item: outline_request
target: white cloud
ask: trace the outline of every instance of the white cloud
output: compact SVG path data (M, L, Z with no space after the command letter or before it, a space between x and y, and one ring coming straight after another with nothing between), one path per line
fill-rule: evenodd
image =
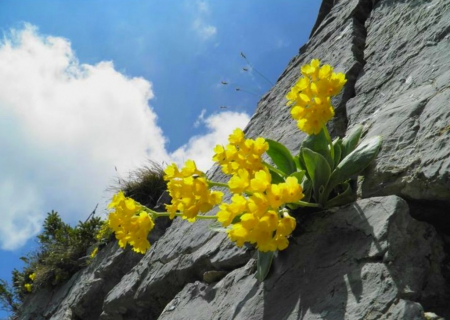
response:
M0 42L0 149L2 153L0 163L0 248L12 250L18 248L39 231L46 213L53 209L59 211L65 221L73 223L85 218L100 201L99 208L104 208L108 195L104 191L117 174L115 167L122 176L150 159L169 162L172 157L178 162L186 157L193 157L204 169L212 155L211 147L225 139L239 122L244 126L248 120L248 115L226 112L204 118L204 114L198 119L207 126L209 132L204 136L196 136L172 155L165 150L166 138L157 123L157 116L147 102L153 97L152 83L142 78L130 78L115 70L112 62L101 62L95 65L79 64L68 40L57 37L42 37L33 26L27 25L24 29L13 31Z
M195 18L192 24L193 28L201 39L205 41L211 39L216 35L217 31L216 27L206 22L206 20L210 13L210 9L208 3L205 1L197 1L195 4Z
M207 40L212 38L217 32L217 30L215 26L210 25L206 24L201 18L194 20L193 27L195 31L196 29L197 34L204 40Z
M227 111L211 115L205 118L203 110L198 119L205 124L209 131L207 134L199 136L192 137L187 144L178 149L171 154L171 158L178 163L183 163L188 159L196 159L197 167L202 170L206 170L210 168L213 163L212 158L214 153L213 151L214 147L218 144L226 145L229 134L237 127L244 129L251 118L246 113L242 113Z
M59 210L65 219L73 222L90 212L102 198L103 191L111 181L117 167L119 171L126 172L149 157L155 159L169 159L164 147L165 139L156 122L156 116L146 102L153 97L151 83L141 78L129 78L116 71L111 62L102 62L96 65L80 65L76 59L68 41L62 38L38 36L36 30L29 25L20 31L14 31L0 44L0 144L2 152L0 159L0 204L1 208L0 241L2 248L13 249L23 244L27 239L38 231L46 212L52 209Z

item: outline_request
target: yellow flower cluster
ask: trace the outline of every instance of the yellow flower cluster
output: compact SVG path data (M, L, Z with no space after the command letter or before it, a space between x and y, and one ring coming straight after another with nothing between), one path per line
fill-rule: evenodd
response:
M154 222L151 216L143 210L141 205L130 198L125 197L122 191L121 191L114 196L108 208L115 210L109 214L108 223L109 228L114 231L116 237L119 241L119 246L125 248L128 243L132 246L133 251L140 253L145 253L150 248L150 244L147 238L148 234L154 227Z
M191 222L195 221L199 212L205 213L211 210L215 205L219 204L222 200L223 193L219 191L213 191L209 189L208 182L204 173L198 170L194 161L188 160L180 171L175 163L168 166L165 170L164 180L169 181L167 185L169 193L172 198L171 204L166 205L166 209L170 214L170 218L173 219L177 211L181 212L183 218Z
M291 112L292 117L297 121L298 128L308 134L318 134L325 125L334 115L334 109L331 103L331 97L338 94L347 81L343 73L334 73L333 68L329 65L320 66L320 61L317 59L313 59L310 64L305 65L301 67L301 72L303 76L300 78L287 95L288 105L292 107Z
M33 284L31 283L28 283L24 284L24 287L27 292L31 292L32 290ZM29 275L29 278L33 283L36 277L36 273L34 271L33 273Z
M251 174L264 168L261 158L262 154L267 151L269 147L265 139L260 137L255 140L251 139L245 139L243 131L237 127L229 137L229 143L225 148L218 144L214 149L215 155L213 156L213 160L222 166L222 171L226 174L236 174L241 168L247 171Z
M289 243L287 238L295 228L296 224L296 220L288 214L287 210L279 209L286 203L290 203L298 201L303 198L302 188L295 177L288 177L284 183L276 184L271 184L271 176L266 168L256 172L252 178L245 169L239 169L238 174L232 177L229 182L230 190L234 193L229 204L224 203L219 206L218 220L223 226L227 227L231 224L233 225L228 230L228 237L240 247L246 242L255 244L258 250L263 252L281 250L286 249ZM239 222L234 222L237 218Z

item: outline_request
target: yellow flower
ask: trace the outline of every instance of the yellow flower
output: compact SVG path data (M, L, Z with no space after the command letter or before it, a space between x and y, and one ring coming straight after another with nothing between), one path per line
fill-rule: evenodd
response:
M174 219L176 212L181 212L183 218L191 222L196 221L196 216L200 213L205 213L209 211L216 205L220 203L223 195L221 191L213 191L209 189L208 182L204 173L198 170L194 161L188 160L180 171L175 163L165 169L165 179L168 180L167 187L170 195L172 199L171 203L166 205L166 210L171 214L169 219Z
M243 169L239 169L237 173L238 174L233 175L231 179L229 180L228 184L229 188L232 193L241 193L248 189L248 188L250 184L249 177L249 173L247 170Z
M91 252L90 257L93 258L97 255L98 251L98 247L97 247Z
M31 292L32 290L32 284L26 283L24 286L27 292Z
M280 209L287 203L291 203L296 202L303 198L302 188L296 177L288 177L285 182L277 184L270 184L271 180L270 173L266 170L259 170L251 181L252 187L248 198L234 193L231 204L222 204L218 213L218 221L222 223L224 227L228 227L237 216L239 219L227 232L230 240L241 246L246 242L256 245L257 249L262 252L280 250L284 250L289 244L288 238L295 228L296 224L295 219L288 215L287 209Z
M36 277L36 273L34 271L33 273L29 275L29 280L30 278L33 282L34 281Z
M244 139L244 133L240 128L236 128L233 132L229 137L229 139L228 139L230 144L238 145L242 143Z
M247 210L247 199L241 195L237 194L233 194L230 204L224 203L219 206L219 210L217 214L218 220L225 227L229 226L235 218L242 213Z
M259 170L259 171L255 173L255 175L253 179L251 179L250 184L251 187L249 191L262 193L266 191L266 189L270 186L271 182L271 176L268 170L266 169L264 170Z
M260 137L255 140L251 139L245 139L244 132L240 129L235 129L233 133L229 137L229 144L225 147L218 145L214 148L214 152L213 161L217 162L222 167L222 171L226 174L236 174L241 169L247 170L251 176L254 172L264 168L261 157L264 153L268 150L269 146L265 139Z
M304 196L302 192L303 191L296 177L288 177L285 182L286 183L283 183L284 187L282 190L282 198L284 203L291 203L296 202L302 199Z
M286 96L289 106L291 106L291 115L297 122L298 128L308 134L318 134L326 124L334 115L334 109L331 103L331 97L336 95L340 92L347 81L343 73L334 73L333 68L329 65L324 65L320 68L320 61L314 58L310 64L304 65L301 69L302 76L291 89Z
M120 247L125 248L129 243L132 247L133 251L140 253L145 253L150 248L150 244L147 239L148 234L154 227L154 221L148 213L142 210L143 209L141 205L130 198L126 198L121 190L117 195L114 196L109 208L114 209L114 211L109 214L108 221L108 226L115 234L117 240ZM95 256L97 248L91 253L91 257Z

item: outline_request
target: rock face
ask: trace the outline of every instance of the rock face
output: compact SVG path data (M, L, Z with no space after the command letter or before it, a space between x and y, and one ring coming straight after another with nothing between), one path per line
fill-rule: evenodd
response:
M406 202L395 195L362 200L342 208L309 216L287 250L280 253L276 259L272 273L264 283L259 283L254 276L255 263L252 259L246 266L236 269L219 282L209 285L199 281L187 285L168 305L159 319L169 320L184 319L255 319L423 319L423 308L417 301L422 301L434 308L444 294L445 283L439 270L444 257L442 244L433 227L410 218Z
M250 248L238 249L223 234L209 232L204 222L190 224L176 220L153 244L152 248L142 259L131 252L119 250L112 245L103 250L90 266L76 275L65 285L54 292L41 292L30 297L22 307L19 319L96 319L109 320L142 319L318 319L336 320L347 319L426 319L431 313L450 319L450 214L448 207L450 200L450 114L448 85L450 78L450 2L446 0L372 0L324 0L310 39L290 62L276 84L261 100L246 130L248 137L262 136L280 141L293 151L297 149L305 136L298 131L285 106L285 96L298 77L299 67L316 57L347 74L348 81L341 95L335 98L336 116L329 129L333 135L343 135L356 124L363 124L367 136L382 135L384 140L382 150L360 186L363 199L344 207L314 214L298 213L299 223L288 249L279 254L265 283L258 283L254 277L254 251ZM209 173L216 180L224 179L219 169L214 167Z

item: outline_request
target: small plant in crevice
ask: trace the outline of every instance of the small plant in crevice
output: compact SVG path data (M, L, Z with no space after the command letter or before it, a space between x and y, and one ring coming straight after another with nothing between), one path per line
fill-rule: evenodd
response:
M63 222L58 212L52 210L48 213L43 225L43 230L37 237L39 245L37 249L29 253L24 257L20 257L25 264L21 271L14 269L12 273L12 287L5 281L0 279L0 302L2 306L12 313L16 312L21 301L29 294L43 288L51 288L59 285L63 283L76 272L91 262L87 253L92 246L98 242L97 236L104 222L101 218L94 216L95 210L85 222L79 221L75 228L64 222Z
M275 253L288 247L290 237L297 224L293 211L303 207L328 208L345 204L355 200L356 194L350 182L352 178L360 174L374 159L381 147L381 136L369 138L360 143L362 127L357 125L346 137L331 140L326 123L335 116L330 97L338 95L347 81L344 74L335 72L330 65L321 65L319 60L315 59L300 68L302 76L294 85L286 96L293 117L299 129L308 135L294 155L281 143L261 137L249 140L239 127L230 135L226 146L216 145L213 159L230 178L227 183L209 180L204 172L198 170L194 161L188 160L182 168L173 163L164 169L164 177L172 202L166 205L166 212L156 212L121 191L116 194L109 206L110 212L106 225L115 235L121 247L131 246L135 252L144 253L151 247L147 237L159 217L180 218L193 222L200 220L215 220L210 228L216 231L225 232L230 240L240 247L247 243L255 246L257 253L257 277L261 282L267 275ZM223 192L217 189L226 189L232 194L230 202L223 202ZM219 209L216 215L207 215L216 205ZM263 161L263 154L267 154L273 164Z

